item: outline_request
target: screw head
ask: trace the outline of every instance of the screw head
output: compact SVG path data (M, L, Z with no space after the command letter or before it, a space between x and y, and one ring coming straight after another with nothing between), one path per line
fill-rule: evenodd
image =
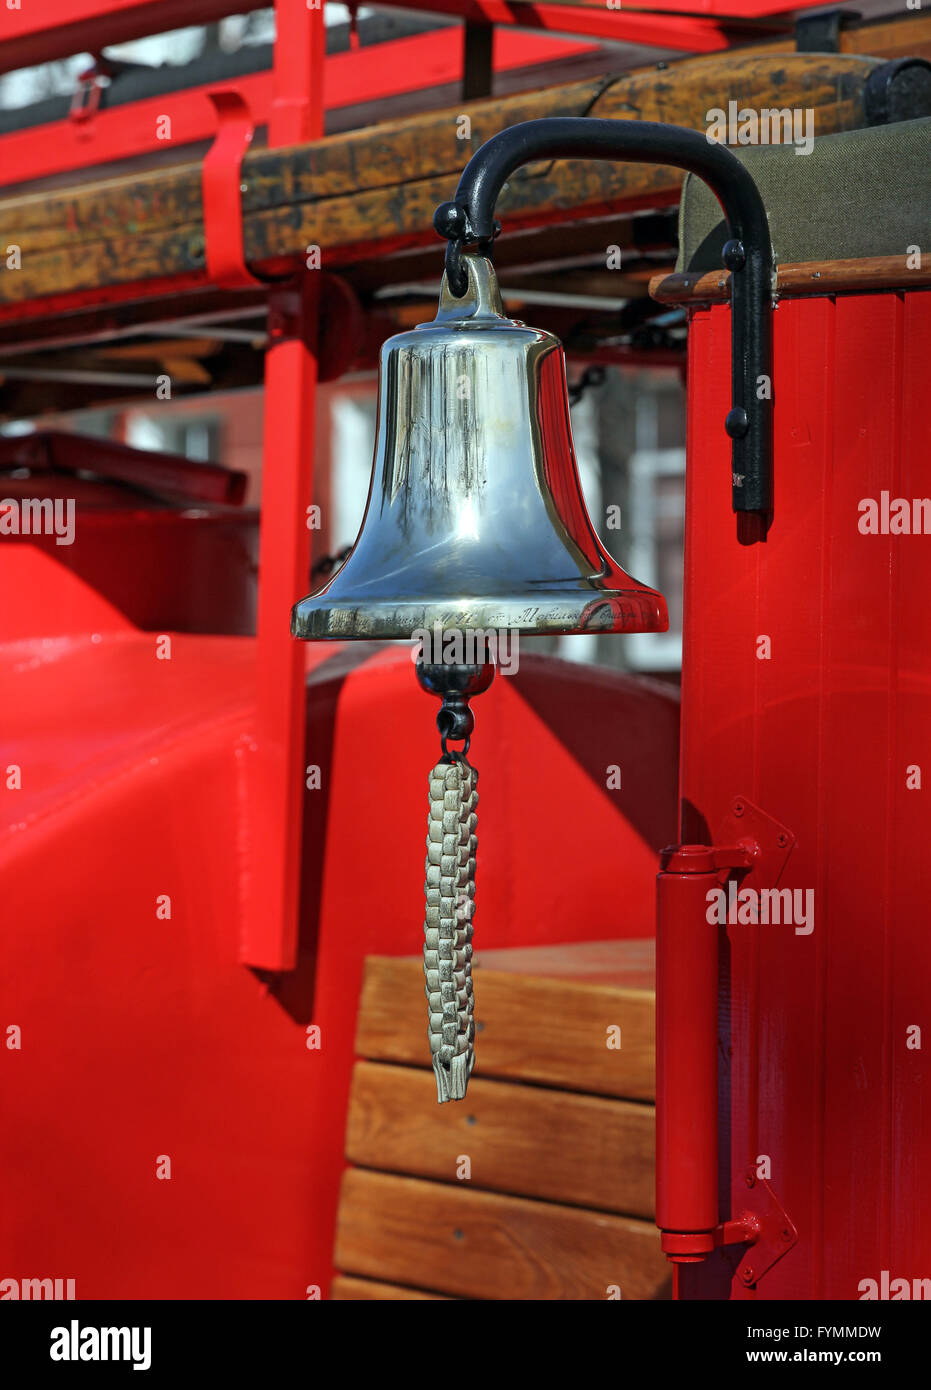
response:
M740 1276L743 1282L748 1285L753 1283L755 1280L755 1270L751 1267L745 1267L741 1272Z
M738 800L733 803L732 810L734 815L738 817L743 816L745 808L743 803Z

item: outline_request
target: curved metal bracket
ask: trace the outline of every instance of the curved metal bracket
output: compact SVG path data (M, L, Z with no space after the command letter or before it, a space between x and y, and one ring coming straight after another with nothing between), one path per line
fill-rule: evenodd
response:
M202 163L202 190L205 257L208 277L215 286L233 289L251 287L267 283L248 269L244 256L241 193L241 166L243 157L253 138L254 124L248 103L233 89L215 89L207 93L219 119L217 134Z
M731 235L723 254L724 265L732 272L732 405L723 425L732 442L732 495L734 512L771 515L773 502L772 433L772 299L774 260L765 207L752 176L731 151L697 131L658 123L578 117L532 120L508 128L486 142L471 159L461 177L453 202L439 206L433 220L437 233L447 238L447 279L455 294L464 293L461 256L463 244L475 241L481 254L491 257L496 228L493 209L506 179L521 165L541 159L574 158L669 164L695 173L711 187L723 209Z

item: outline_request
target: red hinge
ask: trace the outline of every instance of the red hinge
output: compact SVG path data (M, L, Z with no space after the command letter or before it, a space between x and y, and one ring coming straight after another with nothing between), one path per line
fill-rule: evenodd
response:
M718 1182L717 1089L718 1037L717 1020L719 928L707 912L708 894L732 875L758 886L775 887L797 837L745 798L734 798L714 845L676 845L664 851L658 883L657 928L657 1216L664 1252L673 1263L700 1262L718 1248L733 1250L735 1274L745 1286L752 1286L797 1242L797 1231L767 1182L752 1169L745 1174L746 1194L738 1214L723 1223L718 1220Z

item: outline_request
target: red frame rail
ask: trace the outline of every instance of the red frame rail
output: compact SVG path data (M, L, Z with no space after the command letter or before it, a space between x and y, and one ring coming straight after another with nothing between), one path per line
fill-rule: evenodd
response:
M18 182L26 169L30 180L133 157L166 147L157 133L159 118L170 117L173 147L181 147L211 138L216 128L216 114L209 95L218 85L214 83L73 116L0 136L0 187ZM428 87L459 83L463 75L462 32L455 28L446 28L326 57L323 66L323 102L326 112L403 95ZM596 44L552 37L502 31L495 34L494 71L507 72L537 63L555 62L597 50ZM248 105L256 127L267 124L274 96L274 73L270 70L237 76L228 83Z

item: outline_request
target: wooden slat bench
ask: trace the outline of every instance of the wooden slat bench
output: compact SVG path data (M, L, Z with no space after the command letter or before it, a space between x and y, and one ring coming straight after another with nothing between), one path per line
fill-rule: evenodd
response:
M648 1299L669 1297L669 1274L653 1224L654 1136L654 969L652 942L632 941L476 953L477 1061L465 1101L438 1106L428 1050L421 961L373 956L366 963L346 1143L347 1169L341 1193L332 1298L344 1300L467 1298L496 1299Z

